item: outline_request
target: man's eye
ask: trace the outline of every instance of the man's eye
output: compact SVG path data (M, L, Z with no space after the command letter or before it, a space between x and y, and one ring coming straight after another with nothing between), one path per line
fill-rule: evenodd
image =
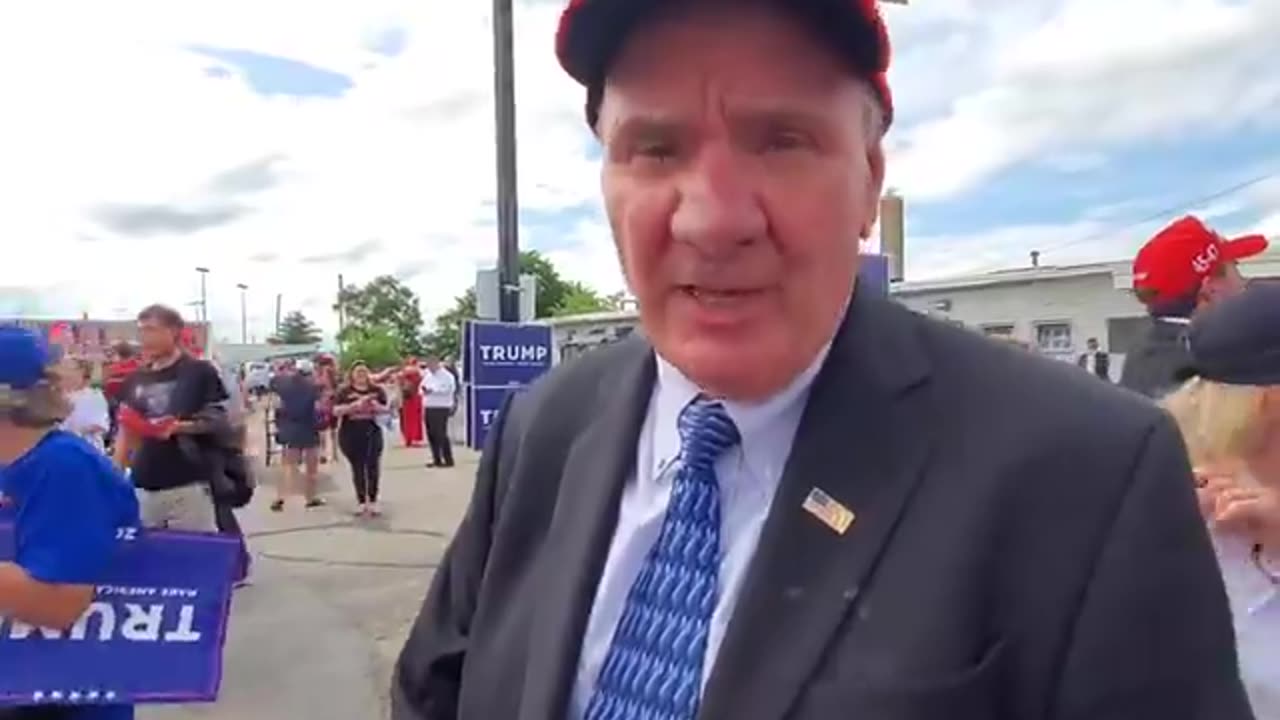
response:
M660 142L642 143L636 147L635 154L637 157L652 161L658 161L665 162L675 157L676 153L676 146L672 143Z
M789 151L808 147L810 143L804 135L790 131L777 131L768 133L761 139L761 150L765 152L776 152Z

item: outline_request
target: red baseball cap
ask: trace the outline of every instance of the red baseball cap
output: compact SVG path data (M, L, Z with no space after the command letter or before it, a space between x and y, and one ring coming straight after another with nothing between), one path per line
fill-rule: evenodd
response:
M556 37L556 52L560 63L567 73L589 89L586 111L588 123L594 128L598 115L601 86L611 63L632 29L654 11L674 4L669 0L570 0L560 19ZM792 13L844 58L852 69L870 82L883 108L886 127L892 122L893 102L886 75L891 55L889 37L876 0L773 0L776 6Z
M1178 300L1199 289L1205 278L1210 277L1223 263L1236 261L1262 253L1268 248L1268 242L1264 235L1250 235L1232 239L1225 239L1194 216L1186 216L1175 221L1157 233L1140 250L1133 264L1134 288L1145 296L1144 300L1149 304L1159 304Z

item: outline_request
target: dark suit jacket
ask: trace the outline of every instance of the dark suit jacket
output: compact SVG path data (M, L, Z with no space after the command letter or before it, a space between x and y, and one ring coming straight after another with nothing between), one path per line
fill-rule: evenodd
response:
M1109 360L1109 353L1102 351L1097 351L1093 353L1095 360L1094 374L1098 377L1105 380L1110 381ZM1089 353L1079 355L1078 364L1081 368L1087 368Z
M1197 510L1185 451L1173 425L1152 404L1060 365L916 315L887 300L856 298L814 386L753 563L706 689L700 716L704 720L926 720L1053 718L1077 720L1240 720L1252 717L1239 681L1228 605L1212 549ZM396 670L391 698L395 720L563 720L584 630L655 379L653 351L639 338L593 353L557 370L512 402L492 431L469 509L437 573ZM858 515L844 536L834 532L800 508L812 487L820 487Z

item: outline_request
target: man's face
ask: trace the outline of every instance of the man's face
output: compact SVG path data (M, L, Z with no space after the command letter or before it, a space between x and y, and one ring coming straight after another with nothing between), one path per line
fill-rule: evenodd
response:
M1201 289L1201 305L1208 305L1240 294L1247 287L1247 281L1240 272L1237 263L1230 261L1220 263L1212 275L1205 279Z
M1087 349L1091 352L1096 352L1099 347L1097 340L1091 339L1087 341Z
M149 357L162 357L170 355L176 347L178 338L178 330L168 327L154 319L148 318L138 321L138 337L143 353Z
M620 54L605 87L598 132L604 147L603 194L623 269L637 299L645 332L662 356L710 393L741 400L760 399L785 387L833 336L856 277L860 237L868 236L876 215L884 168L878 128L869 127L871 94L843 65L786 16L766 7L717 4L693 9L635 32Z

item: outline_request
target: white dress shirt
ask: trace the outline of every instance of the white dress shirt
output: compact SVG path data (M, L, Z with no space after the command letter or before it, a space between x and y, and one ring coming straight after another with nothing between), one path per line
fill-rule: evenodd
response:
M1264 558L1261 568L1253 555L1251 544L1240 538L1215 534L1214 543L1230 601L1238 649L1241 675L1257 720L1280 720L1280 565L1279 558Z
M636 472L624 488L615 529L584 636L570 707L570 719L583 718L631 588L651 548L657 541L670 497L674 466L681 445L676 423L682 410L702 391L665 360L657 358L657 378L637 445ZM704 688L723 639L798 428L812 382L826 357L829 347L822 350L809 368L778 394L760 404L723 403L743 441L720 458L715 467L720 488L721 518L719 585L717 602L710 625L702 679Z
M456 382L452 373L442 366L433 371L423 368L423 379L420 387L424 398L424 407L431 408L453 408L456 389Z

